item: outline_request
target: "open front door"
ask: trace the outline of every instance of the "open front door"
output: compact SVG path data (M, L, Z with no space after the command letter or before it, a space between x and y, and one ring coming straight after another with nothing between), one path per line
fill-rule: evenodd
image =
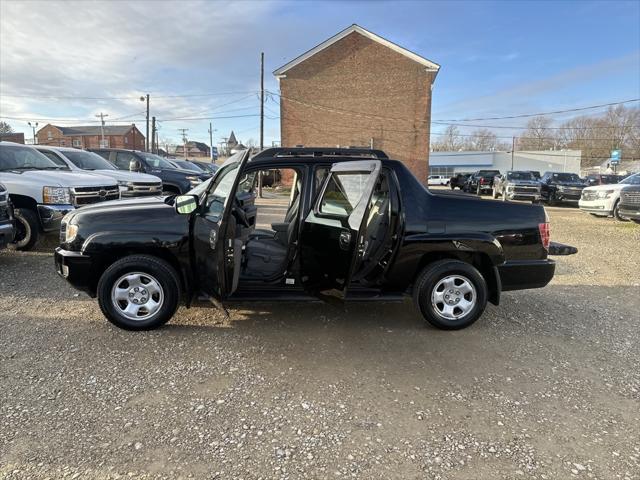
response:
M240 270L242 243L237 237L244 217L239 205L240 200L236 198L239 183L247 181L243 172L250 155L248 149L229 158L216 174L207 189L200 197L200 208L192 216L193 262L199 288L205 293L219 300L223 300L234 291L237 286Z
M337 163L333 165L329 174L323 184L312 208L304 222L300 239L300 260L303 285L307 291L317 296L344 299L354 269L366 250L365 223L370 205L370 201L381 170L381 163L378 159Z

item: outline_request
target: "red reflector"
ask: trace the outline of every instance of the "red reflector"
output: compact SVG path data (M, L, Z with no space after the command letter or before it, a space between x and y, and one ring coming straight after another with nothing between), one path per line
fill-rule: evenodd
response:
M541 239L544 248L547 250L549 249L550 241L550 224L548 223L540 223L538 226Z

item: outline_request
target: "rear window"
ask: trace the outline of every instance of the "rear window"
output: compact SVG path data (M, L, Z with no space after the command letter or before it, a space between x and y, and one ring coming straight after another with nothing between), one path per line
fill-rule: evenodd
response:
M348 216L353 210L360 200L366 187L366 184L369 177L369 173L358 173L346 172L332 174L324 191L319 210L322 213L331 215Z

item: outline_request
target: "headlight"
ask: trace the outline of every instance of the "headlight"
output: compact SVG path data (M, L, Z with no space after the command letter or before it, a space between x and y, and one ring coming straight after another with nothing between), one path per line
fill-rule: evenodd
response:
M195 186L201 183L202 183L202 181L199 177L195 176L187 176L186 179L189 180L192 186Z
M66 228L65 242L67 243L71 243L75 239L78 232L78 225L73 224L69 224Z
M43 203L48 204L71 204L71 198L69 188L65 187L56 187L44 186L43 189Z
M121 180L117 182L119 186L123 186L127 187L128 186L130 182Z
M605 190L603 191L599 191L598 194L598 198L603 198L601 199L609 198L614 192L614 190Z

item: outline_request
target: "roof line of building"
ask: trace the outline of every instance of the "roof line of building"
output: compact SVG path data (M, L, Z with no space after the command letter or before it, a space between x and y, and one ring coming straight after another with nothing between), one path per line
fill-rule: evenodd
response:
M326 40L274 71L273 74L277 77L281 77L285 72L342 39L348 35L355 32L360 34L395 51L408 58L427 67L428 71L438 72L441 66L425 58L382 37L356 24L352 25Z

